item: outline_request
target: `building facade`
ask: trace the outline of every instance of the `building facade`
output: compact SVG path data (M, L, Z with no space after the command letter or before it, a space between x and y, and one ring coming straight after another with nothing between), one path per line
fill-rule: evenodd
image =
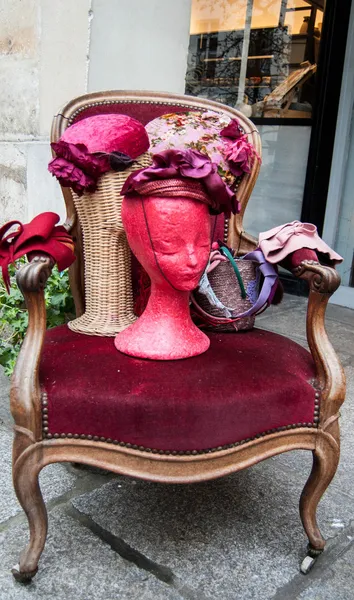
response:
M0 223L15 217L25 221L43 210L53 210L64 217L64 207L59 188L46 169L50 158L49 135L52 118L69 99L87 92L106 89L146 89L198 95L240 107L256 124L261 134L263 147L263 167L250 203L252 210L246 216L246 228L253 234L284 222L299 219L315 222L324 237L345 258L341 270L343 285L333 298L335 302L354 307L354 203L352 198L354 182L354 131L352 123L354 100L354 11L349 0L228 0L79 0L58 0L54 3L49 0L12 0L0 6L0 78L2 85L0 132Z

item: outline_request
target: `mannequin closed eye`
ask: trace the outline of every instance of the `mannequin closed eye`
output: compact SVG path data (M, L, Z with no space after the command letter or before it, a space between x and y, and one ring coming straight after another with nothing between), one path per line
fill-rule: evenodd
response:
M188 248L185 246L181 246L174 243L173 244L164 244L155 244L155 250L156 254L167 255L165 256L180 254L184 247L187 254L193 254L197 253L198 254L202 251L210 252L210 245L204 243L201 245L197 245L192 248Z
M174 240L167 240L164 238L160 237L154 240L153 240L155 252L160 254L167 255L172 255L180 253L182 248L186 248L186 241L179 236L175 236ZM201 233L197 235L196 240L193 242L192 247L189 243L189 251L194 252L198 252L202 250L210 251L210 243L205 238L205 232L201 232Z

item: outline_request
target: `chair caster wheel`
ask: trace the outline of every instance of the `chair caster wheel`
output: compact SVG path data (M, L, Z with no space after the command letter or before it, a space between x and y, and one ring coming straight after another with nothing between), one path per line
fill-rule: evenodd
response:
M313 566L314 566L316 559L310 556L306 556L302 562L300 568L301 573L305 574L305 575L309 573Z
M27 584L31 582L33 577L35 576L38 570L38 568L33 571L29 572L21 572L20 569L20 565L18 564L11 569L12 574L16 581L21 582L19 583Z
M317 550L309 546L308 549L308 553L301 563L300 569L301 573L305 574L305 575L309 573L313 567L319 555L322 554L323 550Z

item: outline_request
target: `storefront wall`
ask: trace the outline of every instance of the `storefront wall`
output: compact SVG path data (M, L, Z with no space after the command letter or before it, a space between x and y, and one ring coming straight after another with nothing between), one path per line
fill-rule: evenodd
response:
M90 31L90 54L88 70L88 91L111 89L151 90L184 93L189 36L191 0L151 0L147 1L137 0L92 0L92 17Z
M87 73L88 19L90 0L75 2L71 0L25 0L11 0L11 2L2 2L0 9L0 78L1 100L0 137L0 224L13 219L26 220L43 211L56 211L63 217L65 212L60 190L56 182L47 171L47 165L50 158L49 133L53 116L69 99L85 92Z

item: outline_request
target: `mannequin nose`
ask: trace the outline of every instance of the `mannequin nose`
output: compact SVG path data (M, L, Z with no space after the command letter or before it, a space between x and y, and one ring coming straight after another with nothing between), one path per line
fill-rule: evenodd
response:
M187 264L189 267L196 267L198 263L198 261L196 253L195 248L189 248L187 249L188 253Z

